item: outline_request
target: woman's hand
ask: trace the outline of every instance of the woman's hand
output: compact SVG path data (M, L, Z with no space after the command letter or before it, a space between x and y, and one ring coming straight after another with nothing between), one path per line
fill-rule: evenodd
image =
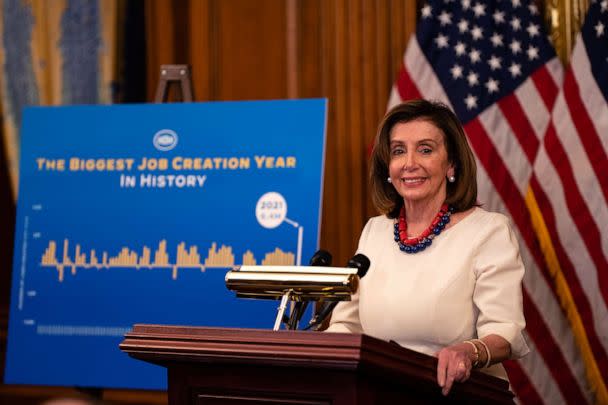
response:
M472 366L473 349L471 345L466 343L461 343L444 348L437 353L438 360L437 379L439 386L442 387L442 394L447 396L450 391L454 382L464 382L470 377Z

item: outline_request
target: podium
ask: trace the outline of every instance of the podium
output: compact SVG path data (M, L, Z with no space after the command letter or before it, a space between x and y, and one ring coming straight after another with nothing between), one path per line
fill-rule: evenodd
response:
M513 396L509 390L507 381L475 371L466 383L455 383L448 397L443 397L436 381L436 359L366 335L354 334L292 331L274 331L254 329L217 328L136 324L120 345L120 349L134 358L166 367L168 371L168 392L169 404L226 405L277 405L281 404L306 405L426 404L433 403L484 404L513 404Z

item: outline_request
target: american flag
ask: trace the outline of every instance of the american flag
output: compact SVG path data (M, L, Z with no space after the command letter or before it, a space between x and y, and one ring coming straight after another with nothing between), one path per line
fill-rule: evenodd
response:
M608 338L606 308L608 267L605 258L608 247L608 231L602 239L600 226L608 223L606 204L608 184L598 176L600 167L606 168L606 129L608 117L604 93L601 100L602 110L586 110L603 123L604 132L596 122L596 134L586 150L583 140L565 133L559 135L569 139L568 143L551 141L552 113L557 99L554 123L563 119L558 106L565 103L562 92L563 70L547 37L539 11L533 2L518 0L502 1L430 1L423 6L416 35L409 42L400 72L389 101L389 108L404 100L415 98L439 100L451 106L463 124L478 163L479 202L488 210L503 212L511 217L520 242L521 254L526 266L524 281L524 309L527 322L526 337L532 352L522 360L505 362L512 386L520 403L586 403L601 402L608 368L604 362ZM580 172L576 163L564 170L562 159L577 159L581 153L601 155L587 157L587 171ZM563 205L554 204L554 194L576 187L580 190L578 197L562 196ZM606 51L608 47L604 41L603 71L604 92L606 88ZM570 143L581 144L576 154L572 154ZM570 242L561 244L558 235L563 233ZM572 289L571 278L584 280ZM564 84L577 80L568 72ZM601 206L601 216L587 208ZM566 270L561 262L568 257L572 260ZM562 170L574 173L569 179L564 179ZM593 229L584 233L579 229L588 225ZM561 155L556 150L556 143L562 146ZM588 259L583 268L580 255ZM590 183L587 177L590 173L595 183ZM584 254L593 247L595 254ZM593 126L591 118L583 124ZM593 274L585 275L591 265ZM559 138L554 129L552 139Z
M544 217L539 235L549 268L557 286L558 295L568 315L587 379L595 395L597 403L608 404L608 393L606 389L608 377L608 182L606 175L608 167L608 0L591 3L583 28L577 38L571 61L553 111L552 118L535 162L531 186L537 202L536 210Z

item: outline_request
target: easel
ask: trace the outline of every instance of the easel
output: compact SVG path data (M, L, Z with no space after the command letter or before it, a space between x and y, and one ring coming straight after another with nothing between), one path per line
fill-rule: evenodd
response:
M170 85L179 83L180 95L181 99L176 101L191 102L193 101L193 91L191 79L191 70L189 65L160 65L160 75L156 91L154 102L159 103L167 102L168 100Z
M186 102L193 102L193 91L191 77L191 69L189 65L160 65L159 79L154 100L155 103L163 103L168 102L169 91L171 86L175 84L179 84L179 93L180 99L175 101ZM75 387L76 391L81 393L92 399L101 401L103 398L104 388L96 387Z

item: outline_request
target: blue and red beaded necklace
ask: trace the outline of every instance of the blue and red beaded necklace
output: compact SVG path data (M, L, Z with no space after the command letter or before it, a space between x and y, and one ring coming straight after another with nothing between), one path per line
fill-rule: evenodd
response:
M401 251L411 254L416 253L423 250L432 244L432 240L441 233L450 220L450 217L453 211L453 207L444 203L429 227L418 237L407 238L407 223L405 217L405 209L404 205L401 209L399 217L395 220L394 231L395 240L398 244Z

